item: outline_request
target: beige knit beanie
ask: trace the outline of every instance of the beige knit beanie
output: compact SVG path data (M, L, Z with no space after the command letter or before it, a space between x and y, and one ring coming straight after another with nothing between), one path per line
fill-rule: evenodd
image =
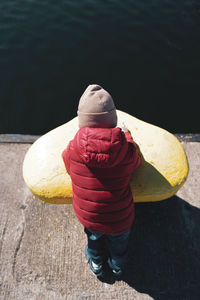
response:
M83 94L80 99L77 113L79 122L79 128L86 127L94 127L111 128L116 127L117 123L117 118L116 109L112 98L109 93L100 86L95 84L91 84L93 85L89 85Z

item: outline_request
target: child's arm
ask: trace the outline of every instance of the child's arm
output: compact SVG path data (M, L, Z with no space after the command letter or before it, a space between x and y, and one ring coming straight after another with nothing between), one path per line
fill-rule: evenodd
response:
M142 163L142 159L140 153L138 145L135 143L132 137L130 132L124 123L123 122L121 126L119 126L124 133L127 141L129 145L129 152L133 158L133 170L137 169Z
M133 161L134 166L133 168L134 170L138 168L142 163L141 154L140 156L139 148L135 142L134 141L129 131L125 132L124 133L126 138L128 143L129 143L129 151L131 151L133 156L134 162Z
M70 143L71 143L70 141L66 149L62 152L62 156L65 166L66 169L68 174L70 175L70 149L69 151L70 147Z

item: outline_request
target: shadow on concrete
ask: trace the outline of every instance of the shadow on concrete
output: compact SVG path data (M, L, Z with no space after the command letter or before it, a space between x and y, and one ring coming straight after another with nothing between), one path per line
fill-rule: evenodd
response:
M149 190L152 192L152 185L153 187L153 192L157 197L157 199L160 199L161 195L163 196L163 194L168 195L172 192L172 187L169 181L159 172L157 168L153 166L153 162L151 163L147 162L142 154L139 149L141 159L142 157L142 162L141 166L132 173L130 181L133 189L138 191L136 192L144 197L147 196L142 192L145 191L147 195ZM163 192L160 194L161 190Z
M136 218L132 233L130 244L130 252L128 264L123 276L122 280L139 292L148 294L156 300L165 300L190 299L195 300L200 299L200 209L189 204L179 197L175 196L164 201L152 203L136 203Z
M129 261L123 275L122 280L139 292L147 294L156 300L200 300L200 209L193 206L177 196L174 196L166 200L152 203L136 203L136 217L131 236L130 245ZM112 284L116 281L112 276L111 272L107 271L108 272L103 281Z

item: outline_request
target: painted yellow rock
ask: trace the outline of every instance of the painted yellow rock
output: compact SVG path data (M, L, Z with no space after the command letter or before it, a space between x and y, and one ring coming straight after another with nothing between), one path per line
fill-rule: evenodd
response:
M172 196L179 190L186 180L188 173L188 164L186 155L181 144L174 135L163 129L140 120L124 112L117 110L119 124L124 122L129 129L136 143L138 144L143 160L142 166L135 171L132 176L130 182L132 191L134 195L135 202L146 202L162 200ZM31 191L35 195L40 199L50 203L61 204L68 203L72 203L72 190L70 177L67 173L61 155L62 151L65 149L68 143L74 136L78 129L78 118L76 117L62 126L58 127L39 138L29 149L25 156L23 167L23 176L26 184Z

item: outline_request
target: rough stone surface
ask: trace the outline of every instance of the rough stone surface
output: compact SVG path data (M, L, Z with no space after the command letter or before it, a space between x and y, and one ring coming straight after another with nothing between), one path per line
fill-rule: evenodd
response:
M111 274L108 274L103 282L97 279L91 272L84 258L84 250L86 239L82 227L76 219L71 205L53 205L42 202L33 196L25 186L22 176L22 165L25 154L31 144L4 143L0 144L0 246L0 299L11 300L69 300L124 299L186 300L190 299L195 300L200 299L200 177L199 173L200 165L200 143L194 142L183 142L188 157L190 168L188 180L176 196L160 202L136 204L136 218L131 237L129 263L121 281L115 281Z

